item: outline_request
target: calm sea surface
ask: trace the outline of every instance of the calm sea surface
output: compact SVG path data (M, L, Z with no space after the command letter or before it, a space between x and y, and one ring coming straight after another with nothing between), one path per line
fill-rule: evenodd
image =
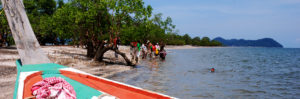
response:
M131 71L125 73L119 74L112 79L143 88L176 97L186 99L206 98L223 99L238 98L242 99L255 98L272 98L270 99L279 98L300 98L300 49L278 48L199 48L197 49L192 49L168 50L168 54L165 61L162 61L158 59L151 60L147 59L141 61L141 64ZM213 74L209 71L213 66L216 70Z

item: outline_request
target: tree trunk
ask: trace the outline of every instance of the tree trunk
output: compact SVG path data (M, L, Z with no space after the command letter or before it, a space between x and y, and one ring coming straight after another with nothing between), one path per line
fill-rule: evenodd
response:
M33 64L51 63L51 61L49 59L42 50L39 44L33 31L27 16L25 10L23 3L23 0L2 0L3 8L5 12L11 31L13 35L14 40L16 44L18 52L20 56L22 63L22 65Z
M94 60L100 61L104 61L103 60L104 53L108 51L108 50L112 50L116 52L116 53L121 55L124 59L126 61L127 65L131 66L135 66L136 64L131 61L130 60L126 55L126 54L122 52L117 49L113 49L113 44L109 44L106 46L105 47L103 42L103 45L101 44L102 47L100 47L98 48L94 58Z
M92 43L93 42L88 41L87 44L87 57L91 57L90 58L94 57L95 53L94 51L94 47Z
M112 44L108 44L107 46L104 46L104 42L102 42L102 43L97 50L95 55L94 60L101 61L103 60L104 53L111 49L112 48Z
M119 54L123 57L127 64L127 65L131 66L135 66L136 64L131 61L130 60L126 55L126 54L122 52L117 49L114 49L114 51L118 54Z

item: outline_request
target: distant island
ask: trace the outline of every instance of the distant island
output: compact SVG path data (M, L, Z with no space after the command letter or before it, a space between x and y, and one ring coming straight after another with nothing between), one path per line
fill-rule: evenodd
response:
M271 38L266 38L255 40L251 40L237 39L233 39L227 40L223 38L219 37L215 38L214 40L221 42L224 46L236 46L251 47L278 47L282 48L283 46L279 43L273 39Z

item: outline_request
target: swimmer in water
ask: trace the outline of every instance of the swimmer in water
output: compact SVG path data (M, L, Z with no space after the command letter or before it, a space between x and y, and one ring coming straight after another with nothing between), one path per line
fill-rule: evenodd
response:
M216 70L213 68L211 68L211 72L214 72Z

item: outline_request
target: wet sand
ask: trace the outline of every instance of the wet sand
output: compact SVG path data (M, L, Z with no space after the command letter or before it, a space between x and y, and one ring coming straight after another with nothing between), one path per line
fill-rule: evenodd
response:
M124 72L132 69L132 67L124 65L126 63L123 58L119 55L117 60L114 57L114 52L110 51L109 51L104 55L105 59L103 60L106 62L96 62L91 59L86 57L86 49L73 47L71 46L43 46L44 53L46 53L52 62L66 66L67 66L81 70L95 75L107 78L109 78L115 75L116 74ZM14 48L0 48L0 90L1 96L0 94L0 99L9 99L13 98L13 94L15 81L16 80L17 72L15 62L19 57L17 50ZM166 49L182 49L199 48L187 45L185 46L167 46ZM120 51L125 52L130 59L129 47L127 46L120 46Z

